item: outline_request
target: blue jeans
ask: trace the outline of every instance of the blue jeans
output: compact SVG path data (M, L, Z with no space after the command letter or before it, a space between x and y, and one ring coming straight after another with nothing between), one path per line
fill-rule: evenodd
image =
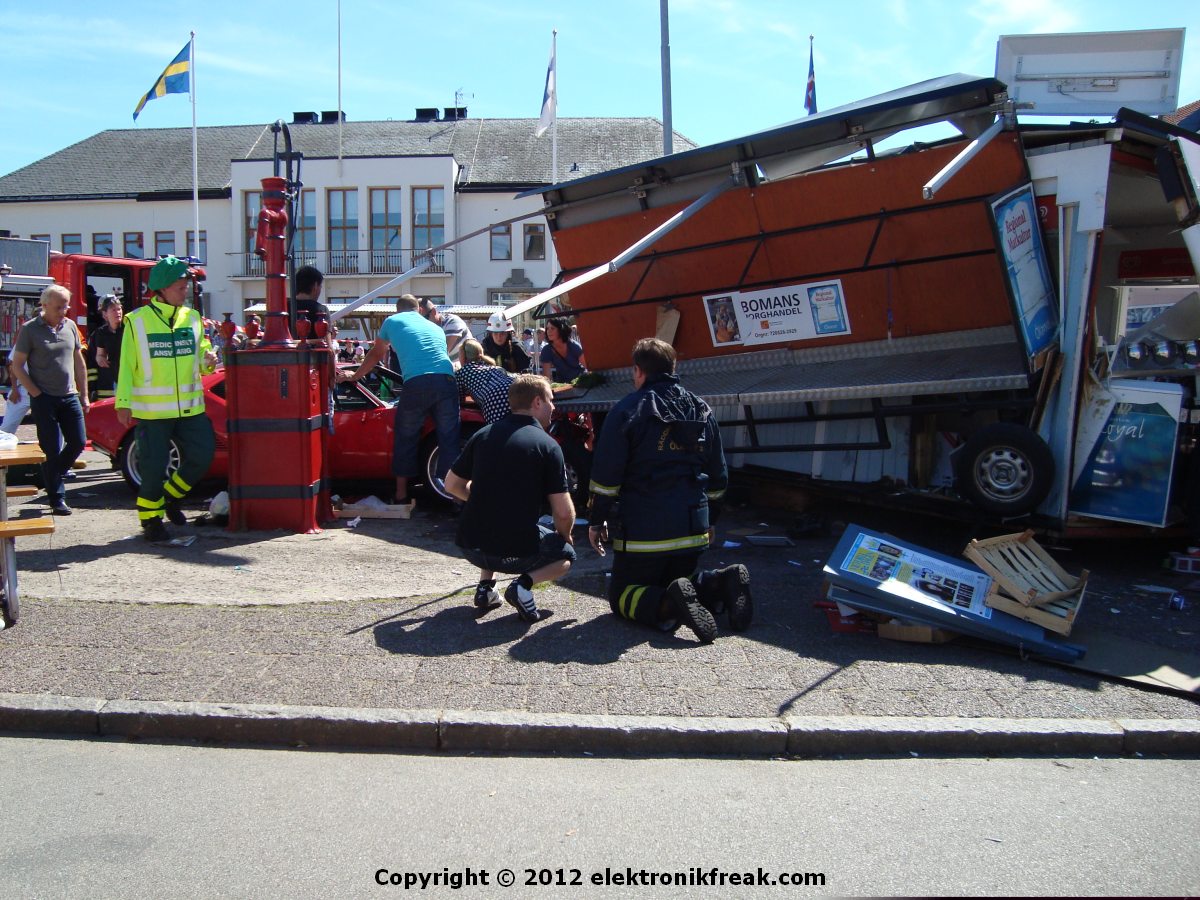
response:
M43 479L48 499L55 505L64 501L65 492L63 481L64 474L69 471L85 446L86 434L83 411L77 394L54 396L44 393L31 398L30 406L36 426L39 445L46 457L46 462L42 464Z
M395 410L394 443L392 472L395 476L411 478L420 474L419 449L421 434L426 418L431 415L434 422L439 452L437 476L443 479L459 453L459 402L457 385L453 375L432 374L415 377L404 382Z

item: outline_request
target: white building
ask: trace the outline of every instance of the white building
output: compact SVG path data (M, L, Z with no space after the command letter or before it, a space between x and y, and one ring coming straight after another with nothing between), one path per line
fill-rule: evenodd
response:
M541 210L541 197L517 198L522 191L551 182L551 136L535 137L535 119L471 119L465 109L423 109L413 121L345 122L339 130L336 113L296 113L288 127L294 150L301 153L302 202L293 248L297 266L312 262L326 274L325 297L332 302L359 297L413 265L414 254L494 223ZM123 256L194 255L206 265L205 313L216 318L229 311L240 322L246 307L266 299L261 264L252 253L262 178L272 175L276 136L270 125L205 127L198 130L200 234L197 244L193 222L190 129L123 129L103 132L0 178L0 228L16 236L48 240L53 250ZM544 216L538 215L469 239L437 254L436 264L394 292L409 292L454 305L505 305L551 285L558 271ZM662 124L654 118L590 119L558 119L559 180L573 180L661 155ZM696 145L677 134L674 145L682 151Z

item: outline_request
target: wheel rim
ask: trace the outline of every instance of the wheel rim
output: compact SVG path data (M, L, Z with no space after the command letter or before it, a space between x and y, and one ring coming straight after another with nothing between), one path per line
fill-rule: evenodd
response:
M436 478L440 448L435 446L428 458L426 469L426 482L428 487L441 497L447 500L456 499L440 486L441 482Z
M133 481L140 487L142 480L139 465L138 445L136 439L131 443L127 456L127 465ZM168 460L166 470L167 479L178 470L181 462L179 447L172 441L169 445Z
M990 449L979 457L976 469L976 481L981 491L990 498L1003 501L1010 501L1020 498L1028 492L1033 482L1033 473L1031 464L1027 457L1010 447L997 447Z

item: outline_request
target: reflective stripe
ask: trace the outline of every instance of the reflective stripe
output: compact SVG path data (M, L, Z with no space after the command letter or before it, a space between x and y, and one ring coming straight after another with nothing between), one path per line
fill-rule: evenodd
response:
M593 480L589 485L589 490L593 493L603 496L618 496L620 492L620 486L612 486L602 485Z
M171 386L158 387L150 386L137 386L132 389L133 396L173 396L176 391L175 387Z
M138 510L138 519L143 522L156 518L162 519L164 516L164 510L160 509L156 510Z
M133 324L137 339L135 345L139 355L140 369L142 376L142 385L149 386L152 382L152 365L145 323L142 316L134 316Z
M130 405L130 409L134 411L143 411L147 412L160 411L170 411L195 407L197 403L189 401L185 403L181 403L173 401L162 403L140 403L136 401L131 401Z
M646 553L662 552L679 549L702 548L708 546L709 541L707 534L704 534L660 541L624 541L614 540L613 544L614 550L623 552Z
M628 618L632 620L636 618L636 610L640 600L647 589L644 585L635 590L629 605Z
M155 509L162 509L164 506L164 500L161 498L154 500L143 498L139 496L136 499L137 506L146 509L154 510Z
M716 491L706 492L707 498L711 500L715 500L723 498L726 492L723 488L721 491Z
M618 609L622 616L633 620L636 608L642 595L646 591L646 586L629 585L623 590L618 602Z
M178 471L175 471L170 478L169 483L173 486L185 493L191 490L192 486L183 480L179 475Z

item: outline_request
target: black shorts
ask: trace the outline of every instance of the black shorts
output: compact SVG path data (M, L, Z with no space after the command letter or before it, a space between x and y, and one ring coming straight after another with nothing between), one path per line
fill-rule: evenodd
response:
M572 563L576 562L576 554L573 546L554 530L544 526L538 525L541 536L537 552L524 557L500 556L488 553L480 549L471 549L463 548L463 556L467 561L483 570L513 574L524 574L564 560Z

